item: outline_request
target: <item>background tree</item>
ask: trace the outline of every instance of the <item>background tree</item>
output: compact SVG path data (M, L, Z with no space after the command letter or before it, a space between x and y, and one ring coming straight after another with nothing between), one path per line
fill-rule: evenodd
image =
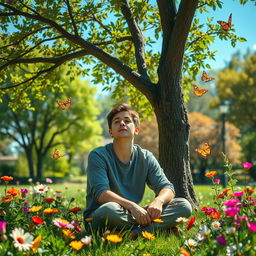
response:
M230 40L234 47L237 40L245 40L236 36L232 27L227 33L211 18L205 26L198 18L196 14L222 7L222 2L218 0L181 0L178 5L174 0L158 0L154 2L143 0L88 1L76 0L55 1L49 0L45 1L37 0L10 1L0 0L0 14L2 34L1 38L7 42L1 49L0 70L26 69L25 64L34 68L33 72L28 73L26 77L12 76L5 78L7 82L2 83L1 93L11 92L17 103L24 100L17 96L19 92L32 85L32 81L36 79L42 82L49 72L68 61L70 69L75 66L75 62L93 65L92 72L95 83L106 82L106 89L111 89L110 85L117 84L112 93L120 99L119 95L137 107L138 111L155 112L159 129L159 160L168 178L175 184L177 196L186 197L191 201L195 200L195 196L189 164L189 125L186 108L184 104L184 93L182 83L182 72L184 72L183 81L192 81L201 69L211 67L205 64L206 58L214 58L214 51L210 51L209 47L216 37L226 40ZM162 47L157 51L153 51L154 38L162 38ZM77 74L86 74L90 70L82 67ZM33 54L36 48L44 56ZM239 0L243 5L248 0ZM154 35L150 40L149 34Z
M95 93L95 88L89 86L87 82L76 79L70 82L68 77L62 77L62 83L67 85L62 87L62 92L48 92L44 101L33 99L32 103L36 110L24 110L17 112L8 107L8 99L5 100L0 110L0 133L10 138L14 141L24 150L29 168L29 175L32 179L35 175L38 179L43 177L43 165L47 158L52 158L53 153L56 148L60 149L60 154L65 154L70 161L73 155L85 152L98 145L101 138L101 130L99 122L96 120L98 112L95 101L93 97ZM59 109L56 101L59 100L65 101L72 94L72 101L70 109L63 110ZM52 159L50 164L54 167L56 160ZM59 72L64 72L63 67ZM57 160L64 163L64 160Z

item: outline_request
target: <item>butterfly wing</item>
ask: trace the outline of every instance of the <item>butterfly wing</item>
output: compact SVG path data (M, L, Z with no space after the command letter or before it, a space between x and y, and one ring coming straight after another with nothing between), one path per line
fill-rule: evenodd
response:
M211 153L211 149L209 144L207 143L206 142L203 146L203 150L204 150L206 154L210 155Z
M66 109L69 109L71 106L71 98L68 98L65 103Z
M199 96L203 96L207 91L208 93L208 90L202 89L200 89L196 86L194 86L194 93L195 95L201 97Z
M202 81L207 82L214 80L214 78L208 76L206 72L204 70L201 77L201 79Z
M228 20L228 24L229 28L231 27L232 19L232 13L231 13Z
M199 148L196 148L195 151L199 153L199 154L202 158L206 158L207 156L206 152L203 150Z
M53 158L56 159L58 159L60 157L59 152L58 148L57 150L56 148L53 154Z
M67 107L66 106L65 102L61 101L57 101L57 103L60 109L63 110Z

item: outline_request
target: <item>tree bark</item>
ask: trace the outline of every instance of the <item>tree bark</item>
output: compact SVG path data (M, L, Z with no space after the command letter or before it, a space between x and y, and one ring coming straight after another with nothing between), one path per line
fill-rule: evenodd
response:
M40 154L37 154L37 177L38 179L42 179L43 162L43 158L42 154L38 153Z
M30 178L34 178L34 168L33 155L32 150L28 149L25 149L25 151L27 159L29 170L29 176Z

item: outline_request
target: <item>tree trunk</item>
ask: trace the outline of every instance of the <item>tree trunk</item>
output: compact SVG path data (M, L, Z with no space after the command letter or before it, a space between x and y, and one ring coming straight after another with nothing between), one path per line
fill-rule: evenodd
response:
M159 73L159 80L161 91L159 96L160 100L152 104L154 107L159 129L159 160L160 164L164 170L167 177L174 185L176 193L176 197L183 197L189 200L194 207L198 205L193 186L193 182L190 168L189 153L189 131L190 127L188 119L187 112L184 102L180 78L177 74L178 74L177 70L172 74L166 70Z
M43 155L40 153L38 153L37 156L37 177L40 181L42 179L42 175L43 163Z
M29 170L29 176L30 178L34 178L34 170L33 155L32 150L28 149L25 150L25 151L28 164Z

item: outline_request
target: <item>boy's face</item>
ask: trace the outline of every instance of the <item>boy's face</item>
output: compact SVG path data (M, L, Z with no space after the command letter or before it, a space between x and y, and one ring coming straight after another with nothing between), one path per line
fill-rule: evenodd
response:
M135 124L134 124L131 116L128 111L123 111L118 113L113 117L112 122L111 129L109 129L109 133L112 137L116 139L119 138L132 138L139 133L140 129L139 127L135 127Z

